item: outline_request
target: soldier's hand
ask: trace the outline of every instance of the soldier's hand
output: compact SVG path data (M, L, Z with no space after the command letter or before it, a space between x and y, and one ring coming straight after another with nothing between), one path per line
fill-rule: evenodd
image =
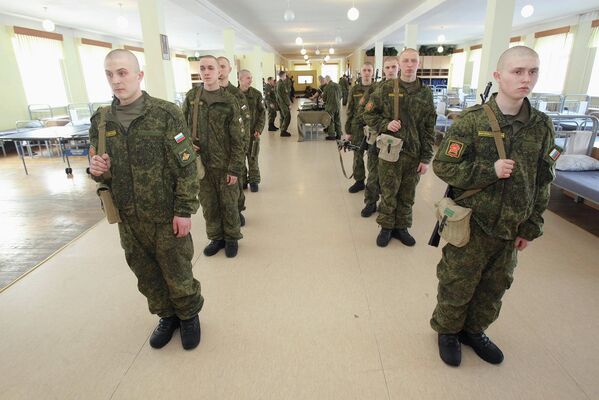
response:
M527 246L529 242L525 239L521 237L517 237L515 241L515 248L519 251L520 251L524 250Z
M238 178L235 176L231 175L227 175L226 180L226 181L228 185L232 185L237 184Z
M174 216L173 221L173 232L176 237L180 238L184 237L189 234L191 227L191 218L182 217Z
M417 169L417 173L420 175L424 175L428 170L429 166L427 165L429 164L419 163L419 165Z
M254 135L255 137L255 138L259 139L261 134L259 131L256 131Z
M346 134L345 136L344 134L343 140L351 141L352 139L352 135L348 134Z
M101 155L103 156L95 155L90 159L90 173L95 176L99 176L106 172L110 169L110 157L106 154Z
M514 167L515 161L508 159L498 159L494 164L496 174L499 179L506 179L510 177Z
M194 144L192 144L193 149L196 153L199 152L200 148L200 147Z
M401 130L401 121L397 120L393 120L388 124L387 129L392 132L397 132L400 128Z

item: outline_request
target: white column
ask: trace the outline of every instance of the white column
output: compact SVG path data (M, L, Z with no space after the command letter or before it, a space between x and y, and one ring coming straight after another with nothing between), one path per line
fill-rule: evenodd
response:
M496 65L500 56L509 46L512 23L515 6L515 0L488 0L487 7L487 12L485 22L485 27L477 92L479 94L483 93L487 82L493 81L492 73L496 70Z
M263 52L261 46L255 45L252 53L252 57L249 69L252 74L253 80L252 86L258 90L262 93L263 88L262 81L264 76L262 70L263 56Z
M224 46L224 55L230 62L232 70L229 76L229 80L232 85L237 86L238 82L238 73L236 64L235 59L235 31L231 28L227 28L223 30Z
M406 24L405 29L405 39L404 44L406 48L412 48L416 50L418 50L417 46L418 26L417 24Z
M379 72L379 78L382 78L384 76L383 65L383 41L377 41L375 44L375 67L374 71L375 75L378 68Z
M597 13L588 13L580 16L577 26L572 27L571 32L574 36L573 44L569 60L565 83L564 85L563 94L581 94L586 93L591 77L592 66L594 59L590 59L591 53L588 45L592 32L592 28L591 24L593 20L597 18Z
M161 44L161 34L166 35L164 20L164 0L139 0L138 4L140 15L144 47L145 66L146 86L148 92L151 96L164 99L170 101L174 101L175 97L175 89L173 68L170 59L170 49L165 49L169 59L165 60L163 58Z

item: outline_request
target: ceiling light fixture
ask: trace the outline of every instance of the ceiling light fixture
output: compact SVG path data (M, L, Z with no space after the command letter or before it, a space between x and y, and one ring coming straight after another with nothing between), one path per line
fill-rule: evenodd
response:
M324 57L324 61L327 62L330 60L330 57L331 56L327 55Z
M444 49L445 48L441 45L437 48L437 52L439 53L443 53Z
M122 11L122 3L119 3L119 16L117 19L117 26L122 30L126 29L128 26L128 22L127 18L123 16Z
M352 8L350 8L347 12L347 18L351 21L356 21L359 17L359 11L355 6L355 0L353 0L352 4Z
M522 7L521 12L522 17L527 18L533 15L534 11L534 7L530 4L529 4Z
M306 55L307 52L305 48L302 47L301 51L299 52L303 55Z
M51 32L55 30L55 23L51 20L47 18L42 21L42 26L46 31ZM43 6L46 17L47 17L47 7L44 7Z
M329 54L334 54L335 51L333 47L329 48Z
M298 35L295 40L295 44L298 45L303 45L303 39Z
M318 45L315 51L315 54L318 55L320 55L320 51Z
M308 58L309 58L307 54L306 54L302 57L304 57L304 60L308 60Z
M437 37L437 41L440 43L444 43L446 39L445 35L443 34L441 34Z
M293 21L295 19L295 15L293 11L290 8L290 2L289 0L287 1L288 5L288 6L283 15L284 21L289 22Z

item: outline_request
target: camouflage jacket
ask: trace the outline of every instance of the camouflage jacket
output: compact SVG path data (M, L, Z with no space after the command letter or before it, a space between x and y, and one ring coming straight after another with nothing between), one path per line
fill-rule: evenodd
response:
M374 83L368 86L358 83L351 88L347 105L347 116L345 128L346 133L350 134L362 128L365 124L361 114L360 107L362 98L363 98L366 92L370 90Z
M208 168L223 170L234 176L239 176L242 171L245 154L245 143L247 137L240 112L237 99L223 88L219 90L219 100L209 105L202 99L201 92L197 121L197 138L194 144L198 145L203 164ZM193 106L198 91L203 91L204 87L197 87L191 89L187 94L183 106L183 113L191 131L193 124Z
M277 101L275 91L275 87L274 87L266 82L264 91L265 95L265 99L268 105L273 104L276 106Z
M254 137L255 132L262 132L264 128L265 118L265 108L263 103L262 94L256 89L250 86L247 92L242 92L246 99L249 109L251 122L250 123L250 128L248 132L250 138Z
M499 109L494 96L487 102L497 117L503 135L507 158L515 161L515 166L510 179L498 179L493 165L499 157L491 131L489 121L481 105L474 106L464 111L459 119L452 126L440 146L433 163L434 172L443 180L453 187L455 198L468 189L484 188L481 192L460 201L459 204L472 209L474 219L487 234L507 240L512 240L519 236L530 241L542 235L543 221L542 214L549 203L550 185L554 177L554 164L561 151L554 143L554 130L550 118L530 106L527 98L523 104L531 110L529 120L514 135L512 126Z
M358 107L356 113L360 115L360 118L365 125L368 125L364 119L363 116L364 110L365 112L365 107L368 102L370 98L370 96L377 88L380 85L384 82L384 80L382 81L374 82L369 86L365 87L365 90L363 95L359 102Z
M349 78L340 77L338 85L339 84L342 91L344 92L348 92L350 88L349 82Z
M225 91L233 95L237 100L240 111L240 114L243 120L244 130L246 132L250 131L251 125L251 114L247 100L245 95L241 91L240 89L234 86L229 82L228 86L224 87ZM244 148L247 153L249 146L249 136L244 134Z
M323 86L323 100L325 103L325 111L331 113L338 112L340 108L340 103L342 95L341 87L335 82L332 81Z
M199 184L194 152L186 123L180 110L175 104L152 97L143 91L144 103L142 114L132 121L126 131L116 118L116 106L119 101L115 98L105 115L106 129L106 152L111 158L111 179L107 182L111 187L115 204L122 215L131 216L147 222L160 223L171 223L174 216L188 217L196 212L199 206L198 194ZM90 146L97 150L100 118L100 109L91 117L90 138ZM103 181L103 177L93 177L97 181Z
M279 80L276 85L275 91L277 103L280 108L286 107L287 109L291 103L289 86L283 80Z
M394 133L387 130L388 124L393 120L394 110L394 78L378 85L375 91L370 96L363 115L364 121L380 134L384 133L400 138L404 141L402 152L417 158L421 162L427 164L431 161L433 154L434 129L436 121L436 114L431 89L423 84L418 78L418 88L409 92L401 81L399 87L401 129Z

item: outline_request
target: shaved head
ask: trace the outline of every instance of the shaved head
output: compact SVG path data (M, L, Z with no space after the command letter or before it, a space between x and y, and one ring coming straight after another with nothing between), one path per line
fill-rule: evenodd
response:
M131 72L140 72L140 67L139 62L137 58L131 51L124 49L114 49L107 54L105 58L105 63L112 60L118 59L125 60L130 66Z
M404 55L406 53L416 53L414 54L419 55L419 52L416 50L412 48L405 48L399 55L400 60L403 54Z
M251 76L252 76L251 72L250 71L246 69L242 69L239 73L239 77L241 78L248 75Z
M227 65L231 66L230 65L230 63L229 59L223 56L221 56L217 58L217 62L218 60L220 64L221 61L226 61Z
M501 71L504 70L509 60L516 58L534 58L539 59L538 53L532 49L526 46L515 46L503 52L499 58L497 64L497 71Z

